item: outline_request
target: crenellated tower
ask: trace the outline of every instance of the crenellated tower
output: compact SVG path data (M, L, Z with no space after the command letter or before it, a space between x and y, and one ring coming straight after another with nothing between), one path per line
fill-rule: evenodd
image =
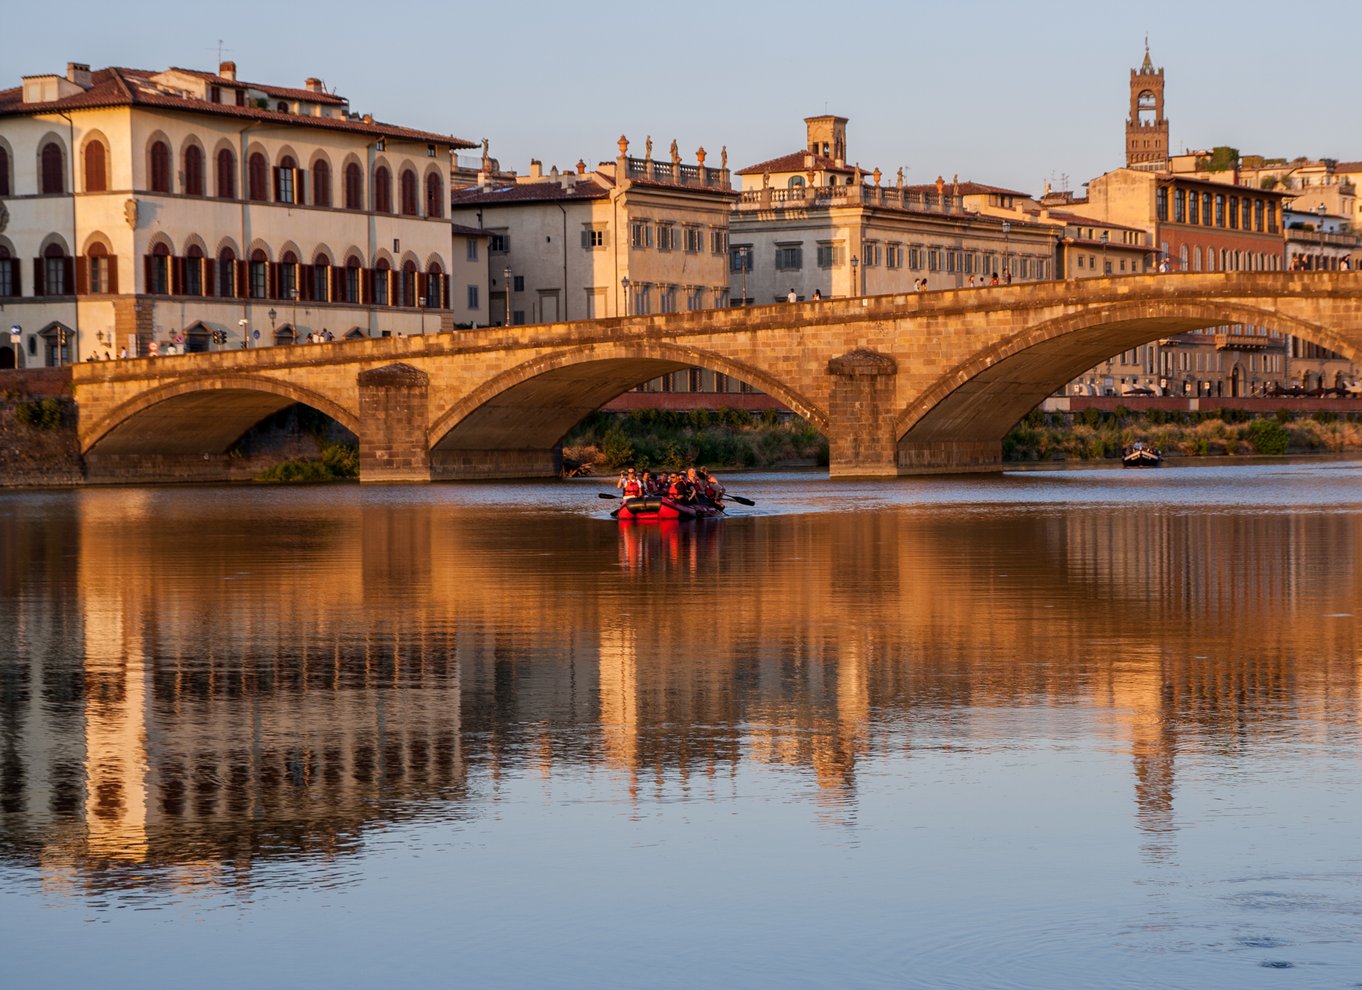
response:
M1164 68L1153 68L1146 37L1145 54L1141 67L1130 71L1130 108L1126 126L1126 163L1128 167L1146 169L1164 169L1169 159L1169 139L1168 122L1164 115Z

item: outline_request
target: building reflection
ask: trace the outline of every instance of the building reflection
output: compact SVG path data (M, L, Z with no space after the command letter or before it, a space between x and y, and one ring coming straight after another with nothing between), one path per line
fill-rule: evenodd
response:
M570 517L535 526L437 502L353 502L270 522L228 511L204 534L200 514L169 497L92 491L71 499L68 519L30 520L0 546L0 588L12 619L3 629L3 668L0 851L60 887L253 882L252 864L275 857L340 857L359 848L366 830L409 816L475 816L497 801L508 779L607 769L632 805L673 793L710 798L743 768L800 775L822 821L854 823L859 773L869 764L912 759L918 748L968 748L1021 723L1003 717L1041 707L1084 712L1129 759L1132 817L1151 861L1175 855L1179 758L1266 742L1306 710L1319 732L1357 719L1358 691L1354 608L1358 528L1349 514L1188 515L1128 509L1049 514L949 511L771 517L689 528L621 527Z

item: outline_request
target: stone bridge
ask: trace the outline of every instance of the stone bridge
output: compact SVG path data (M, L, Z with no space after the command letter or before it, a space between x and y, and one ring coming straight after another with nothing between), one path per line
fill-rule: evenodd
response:
M625 390L667 372L698 365L751 384L781 401L829 437L832 476L876 476L999 469L1002 438L1024 415L1063 384L1116 353L1179 332L1216 325L1250 324L1300 336L1362 363L1362 273L1271 272L1152 275L1053 282L460 332L75 365L72 370L82 448L90 481L226 478L231 475L229 449L252 425L290 403L304 403L335 419L358 436L363 481L396 481L547 476L556 473L561 437L582 418Z

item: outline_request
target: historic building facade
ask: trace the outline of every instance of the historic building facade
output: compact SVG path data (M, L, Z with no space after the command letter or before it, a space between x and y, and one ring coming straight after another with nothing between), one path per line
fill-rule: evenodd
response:
M329 339L431 330L453 323L450 305L451 237L448 203L450 156L470 141L379 122L350 112L348 102L313 77L299 89L241 81L231 61L212 72L175 68L155 73L69 64L65 75L30 76L0 96L0 290L7 322L20 327L19 362L36 366L143 353L289 343L324 334Z
M740 170L742 192L731 223L730 290L733 298L751 306L795 299L911 292L923 282L928 290L986 285L996 273L1001 281L1049 279L1055 276L1057 237L1053 229L1019 212L1005 218L970 206L968 197L1024 197L1021 193L973 183L939 178L933 185L905 186L901 169L890 186L879 168L869 171L846 162L846 117L824 115L806 118L805 148Z

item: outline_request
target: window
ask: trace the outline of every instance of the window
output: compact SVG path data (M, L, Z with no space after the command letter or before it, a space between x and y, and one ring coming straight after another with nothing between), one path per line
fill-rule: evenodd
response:
M184 265L184 278L181 290L183 294L193 296L204 296L204 276L205 256L202 248L195 245L188 249Z
M1264 232L1264 201L1260 199L1254 201L1254 229L1259 232Z
M315 257L311 272L311 298L316 301L325 302L330 301L331 264L329 258L320 254Z
M866 267L877 267L881 264L882 256L881 247L878 242L871 241L863 242L862 251L862 264Z
M162 193L167 193L171 192L170 163L170 152L167 144L163 141L157 139L151 146L149 154L149 188L151 192Z
M489 253L494 254L502 254L509 253L509 233L506 231L489 232Z
M582 232L582 246L586 249L599 249L605 247L605 229L599 229L585 228Z
M1278 229L1278 212L1276 203L1271 203L1266 207L1267 219L1267 231L1271 233L1276 233Z
M518 292L523 292L525 287L524 276L522 275L513 275L513 291Z
M437 218L443 217L443 184L441 175L437 172L431 172L426 179L426 191L425 212L428 217Z
M1214 225L1220 227L1226 227L1225 195L1217 193L1214 198Z
M277 286L277 296L282 299L292 299L294 290L298 289L298 271L299 265L297 256L291 251L286 251L282 257L278 267Z
M1239 223L1240 202L1238 197L1234 196L1230 196L1228 200L1229 213L1228 220L1228 226L1232 229L1238 229Z
M1200 210L1199 206L1200 200L1197 194L1193 193L1188 197L1188 222L1191 224L1200 224Z
M777 271L796 271L802 269L802 244L784 244L776 246L775 257L775 267Z
M733 245L730 250L730 273L752 272L752 244Z
M444 275L438 264L432 264L426 273L424 291L424 305L428 308L435 309L444 308Z
M467 285L467 308L476 310L480 308L480 287L477 285Z
M703 232L700 228L688 226L684 228L684 248L687 253L699 253L703 248Z
M227 149L221 149L217 155L217 198L229 199L236 198L235 160L233 153Z
M111 272L110 259L107 249L104 244L96 243L91 245L87 253L88 277L87 291L92 294L104 294L113 291L110 279Z
M328 161L319 158L312 166L312 201L315 206L328 208L332 206L331 175Z
M11 190L9 160L8 152L4 147L0 147L0 196L7 196L11 195Z
M268 186L267 182L268 168L266 160L263 154L258 152L250 155L248 159L247 194L249 200L262 202L268 199Z
M363 208L362 171L358 164L353 162L346 165L344 172L344 208L358 210Z
M1187 197L1186 190L1180 189L1176 189L1174 193L1174 221L1178 223L1182 223L1186 222L1186 205Z
M392 213L391 175L387 167L380 164L375 170L373 184L374 211L384 213Z
M341 297L338 301L350 303L360 303L360 284L362 264L359 258L353 255L347 258L344 271L344 275L339 286Z
M269 286L268 270L269 266L266 256L262 250L257 249L251 255L249 266L249 283L248 290L251 298L260 299L267 298Z
M930 272L938 271L940 267L940 250L936 248L931 248L926 251L927 257L927 270Z
M195 145L190 145L185 149L183 161L183 192L188 195L197 196L203 196L205 191L204 178L204 159L202 149Z
M84 155L85 188L87 192L103 192L108 190L107 169L107 152L102 142L96 140L90 142L85 146Z
M40 156L40 193L47 195L64 193L64 164L62 148L56 142L50 142L42 148Z
M478 260L478 240L474 237L469 237L466 242L466 261L475 262Z
M631 221L630 227L631 233L631 246L635 248L650 248L653 244L653 228L651 222L644 220Z
M399 179L399 202L401 215L408 216L416 216L418 212L417 179L415 172L410 169L406 169L401 172Z
M886 246L885 253L885 267L892 269L902 269L904 262L904 250L903 245L896 243L891 243ZM967 270L972 270L973 254L966 254Z
M297 202L295 183L296 164L292 156L284 156L279 165L275 169L275 202L292 204Z
M1168 220L1168 187L1164 186L1159 186L1156 192L1156 216L1157 220L1165 222Z
M829 269L843 264L844 249L840 243L832 242L820 242L817 246L816 258L818 268L823 269Z
M8 248L0 245L0 298L7 298L19 295L20 284L18 266L18 259L11 257Z
M170 257L169 248L163 243L157 243L148 259L146 291L150 294L159 295L170 294Z
M728 249L728 235L727 231L721 230L711 230L711 250L713 254L718 255L726 254Z
M53 244L44 249L42 270L43 282L39 295L56 296L67 295L70 291L70 281L71 259L64 255L61 245Z
M651 292L652 286L648 283L636 283L632 289L633 301L633 315L647 315L652 312L651 305Z
M675 249L677 245L677 239L674 225L670 223L659 223L657 226L657 246L659 251L671 251Z
M908 255L909 263L909 268L914 271L919 271L922 267L922 251L918 246L909 247Z
M237 267L234 251L229 247L222 249L219 255L217 265L217 295L224 298L232 298L238 295L236 271Z
M669 285L659 287L659 313L671 313L676 312L676 300L675 287Z

